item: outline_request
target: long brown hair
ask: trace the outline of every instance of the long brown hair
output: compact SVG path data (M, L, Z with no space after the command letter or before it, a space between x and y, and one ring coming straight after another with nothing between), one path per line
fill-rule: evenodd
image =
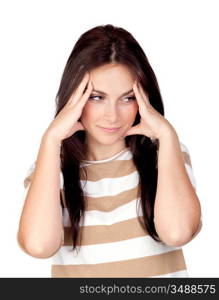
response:
M122 28L108 24L103 26L97 26L89 30L82 34L76 43L68 59L63 72L58 92L56 96L56 117L80 82L86 72L105 64L114 63L118 63L126 65L135 75L137 79L147 93L151 104L160 114L164 115L164 109L161 94L155 74L143 50L139 44L129 32ZM81 130L76 132L68 138L63 140L61 144L61 170L63 174L64 182L64 196L70 219L73 245L73 251L76 247L79 234L79 223L84 217L85 205L82 188L80 184L79 169L81 161L86 159L85 152L85 131ZM141 202L143 213L144 227L150 236L156 241L160 241L154 226L154 206L157 184L157 152L159 145L159 141L153 142L148 137L141 135L130 135L125 138L126 147L129 147L133 155L133 161L139 173ZM140 122L140 115L138 111L133 126Z

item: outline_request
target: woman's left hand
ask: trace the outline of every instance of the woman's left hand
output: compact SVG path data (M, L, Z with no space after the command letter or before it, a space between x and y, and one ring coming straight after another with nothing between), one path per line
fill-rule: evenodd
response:
M140 84L135 81L133 85L133 89L139 108L139 113L141 117L140 123L132 127L126 132L125 136L137 134L142 135L144 135L152 139L158 139L168 130L173 130L172 126L157 110L153 108L149 101L148 96L144 91Z

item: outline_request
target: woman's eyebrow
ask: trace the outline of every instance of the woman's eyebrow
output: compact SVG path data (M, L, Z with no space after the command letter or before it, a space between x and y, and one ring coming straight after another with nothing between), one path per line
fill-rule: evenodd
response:
M121 97L130 93L134 91L132 89L128 91L121 94L120 97ZM98 90L94 90L91 92L101 93L99 94L107 95L105 92Z

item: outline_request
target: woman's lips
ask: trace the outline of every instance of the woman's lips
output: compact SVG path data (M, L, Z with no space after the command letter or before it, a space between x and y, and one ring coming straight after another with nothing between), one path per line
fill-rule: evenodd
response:
M118 128L106 128L98 126L98 127L106 132L112 133L117 132L119 131L120 127Z

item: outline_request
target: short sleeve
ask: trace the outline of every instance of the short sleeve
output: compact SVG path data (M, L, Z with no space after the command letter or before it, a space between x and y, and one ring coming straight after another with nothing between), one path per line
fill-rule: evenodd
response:
M184 160L185 164L185 167L191 183L192 183L193 186L196 191L196 181L192 167L191 159L190 158L190 154L188 148L181 142L180 141L180 145Z

